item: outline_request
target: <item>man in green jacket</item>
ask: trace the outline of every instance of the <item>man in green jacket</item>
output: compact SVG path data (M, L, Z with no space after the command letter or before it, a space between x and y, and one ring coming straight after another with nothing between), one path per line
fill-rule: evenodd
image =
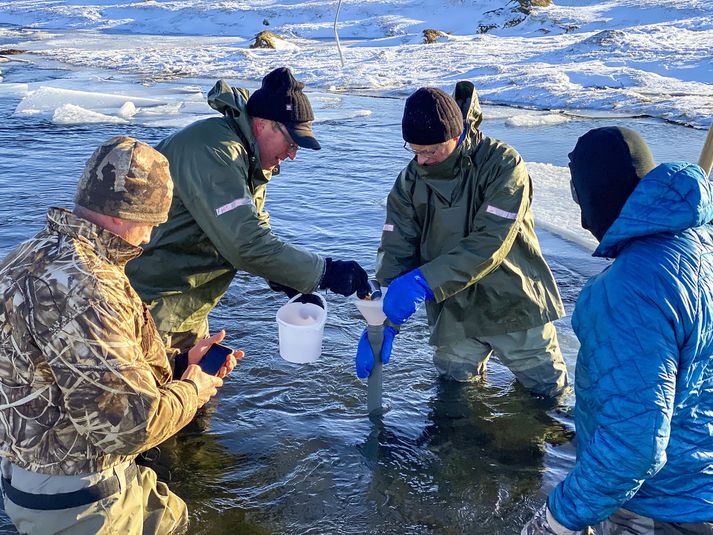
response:
M238 269L267 279L272 287L293 295L299 292L309 294L318 288L331 290L339 294L364 296L368 291L368 276L357 262L326 259L281 240L271 231L268 212L264 208L267 184L285 158L294 159L299 148L321 149L310 126L314 118L310 103L302 90L305 85L296 80L288 68L278 68L266 75L260 88L250 96L246 89L233 88L219 80L208 95L208 104L223 115L193 123L159 143L157 149L168 158L174 185L174 195L168 221L157 229L142 256L129 264L127 272L134 287L147 305L168 345L183 351L208 333L208 315L226 291Z
M532 185L521 155L507 145L482 135L476 128L481 114L469 109L470 129L462 139L463 115L456 102L439 88L421 88L407 99L402 124L404 147L415 155L397 179L388 197L386 218L377 259L377 280L388 288L383 307L388 319L381 351L381 362L387 362L397 329L415 312L418 305L425 301L431 334L430 343L435 346L434 363L442 376L463 382L483 375L488 357L494 352L524 386L537 395L555 396L563 391L569 381L552 322L564 314L557 286L540 250L531 209ZM375 360L364 333L357 352L357 374L367 378ZM471 106L479 106L475 97Z

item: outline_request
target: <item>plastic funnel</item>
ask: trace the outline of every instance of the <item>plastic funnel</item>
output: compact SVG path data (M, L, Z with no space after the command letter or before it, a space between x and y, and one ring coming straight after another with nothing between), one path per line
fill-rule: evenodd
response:
M386 316L383 311L383 296L386 294L387 288L382 287L382 298L375 300L369 300L355 299L353 302L357 308L369 325L382 325L386 318Z

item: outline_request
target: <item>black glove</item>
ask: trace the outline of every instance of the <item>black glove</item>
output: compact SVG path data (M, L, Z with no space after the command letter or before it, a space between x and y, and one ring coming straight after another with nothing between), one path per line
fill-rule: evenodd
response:
M300 293L300 292L290 287L268 280L269 287L274 291L282 291L291 299ZM323 303L321 298L314 294L302 294L295 302L314 304L323 308Z
M347 296L357 293L357 297L363 298L370 294L370 288L368 282L368 275L360 265L354 261L342 261L326 258L325 272L320 283L320 289L328 289L336 293Z
M270 280L267 280L269 287L274 291L281 291L285 293L290 299L296 295L300 292L292 288L278 283Z

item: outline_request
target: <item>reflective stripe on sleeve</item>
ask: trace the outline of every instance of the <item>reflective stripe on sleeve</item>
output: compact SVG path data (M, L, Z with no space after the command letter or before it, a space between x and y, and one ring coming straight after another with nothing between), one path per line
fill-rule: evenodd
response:
M486 212L508 219L513 220L517 220L517 213L508 212L500 209L491 205L487 205Z
M220 207L215 210L217 217L236 208L240 206L248 204L252 202L252 199L248 197L239 198L232 201Z

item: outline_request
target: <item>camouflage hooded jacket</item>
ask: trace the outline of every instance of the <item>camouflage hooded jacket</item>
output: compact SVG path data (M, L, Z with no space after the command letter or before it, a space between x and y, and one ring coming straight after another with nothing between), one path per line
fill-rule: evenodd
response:
M170 437L191 420L198 407L195 387L187 382L173 380L165 349L150 316L124 274L125 263L141 251L117 236L65 210L49 209L46 228L13 251L0 265L0 455L23 468L47 474L68 475L100 471L131 458Z

